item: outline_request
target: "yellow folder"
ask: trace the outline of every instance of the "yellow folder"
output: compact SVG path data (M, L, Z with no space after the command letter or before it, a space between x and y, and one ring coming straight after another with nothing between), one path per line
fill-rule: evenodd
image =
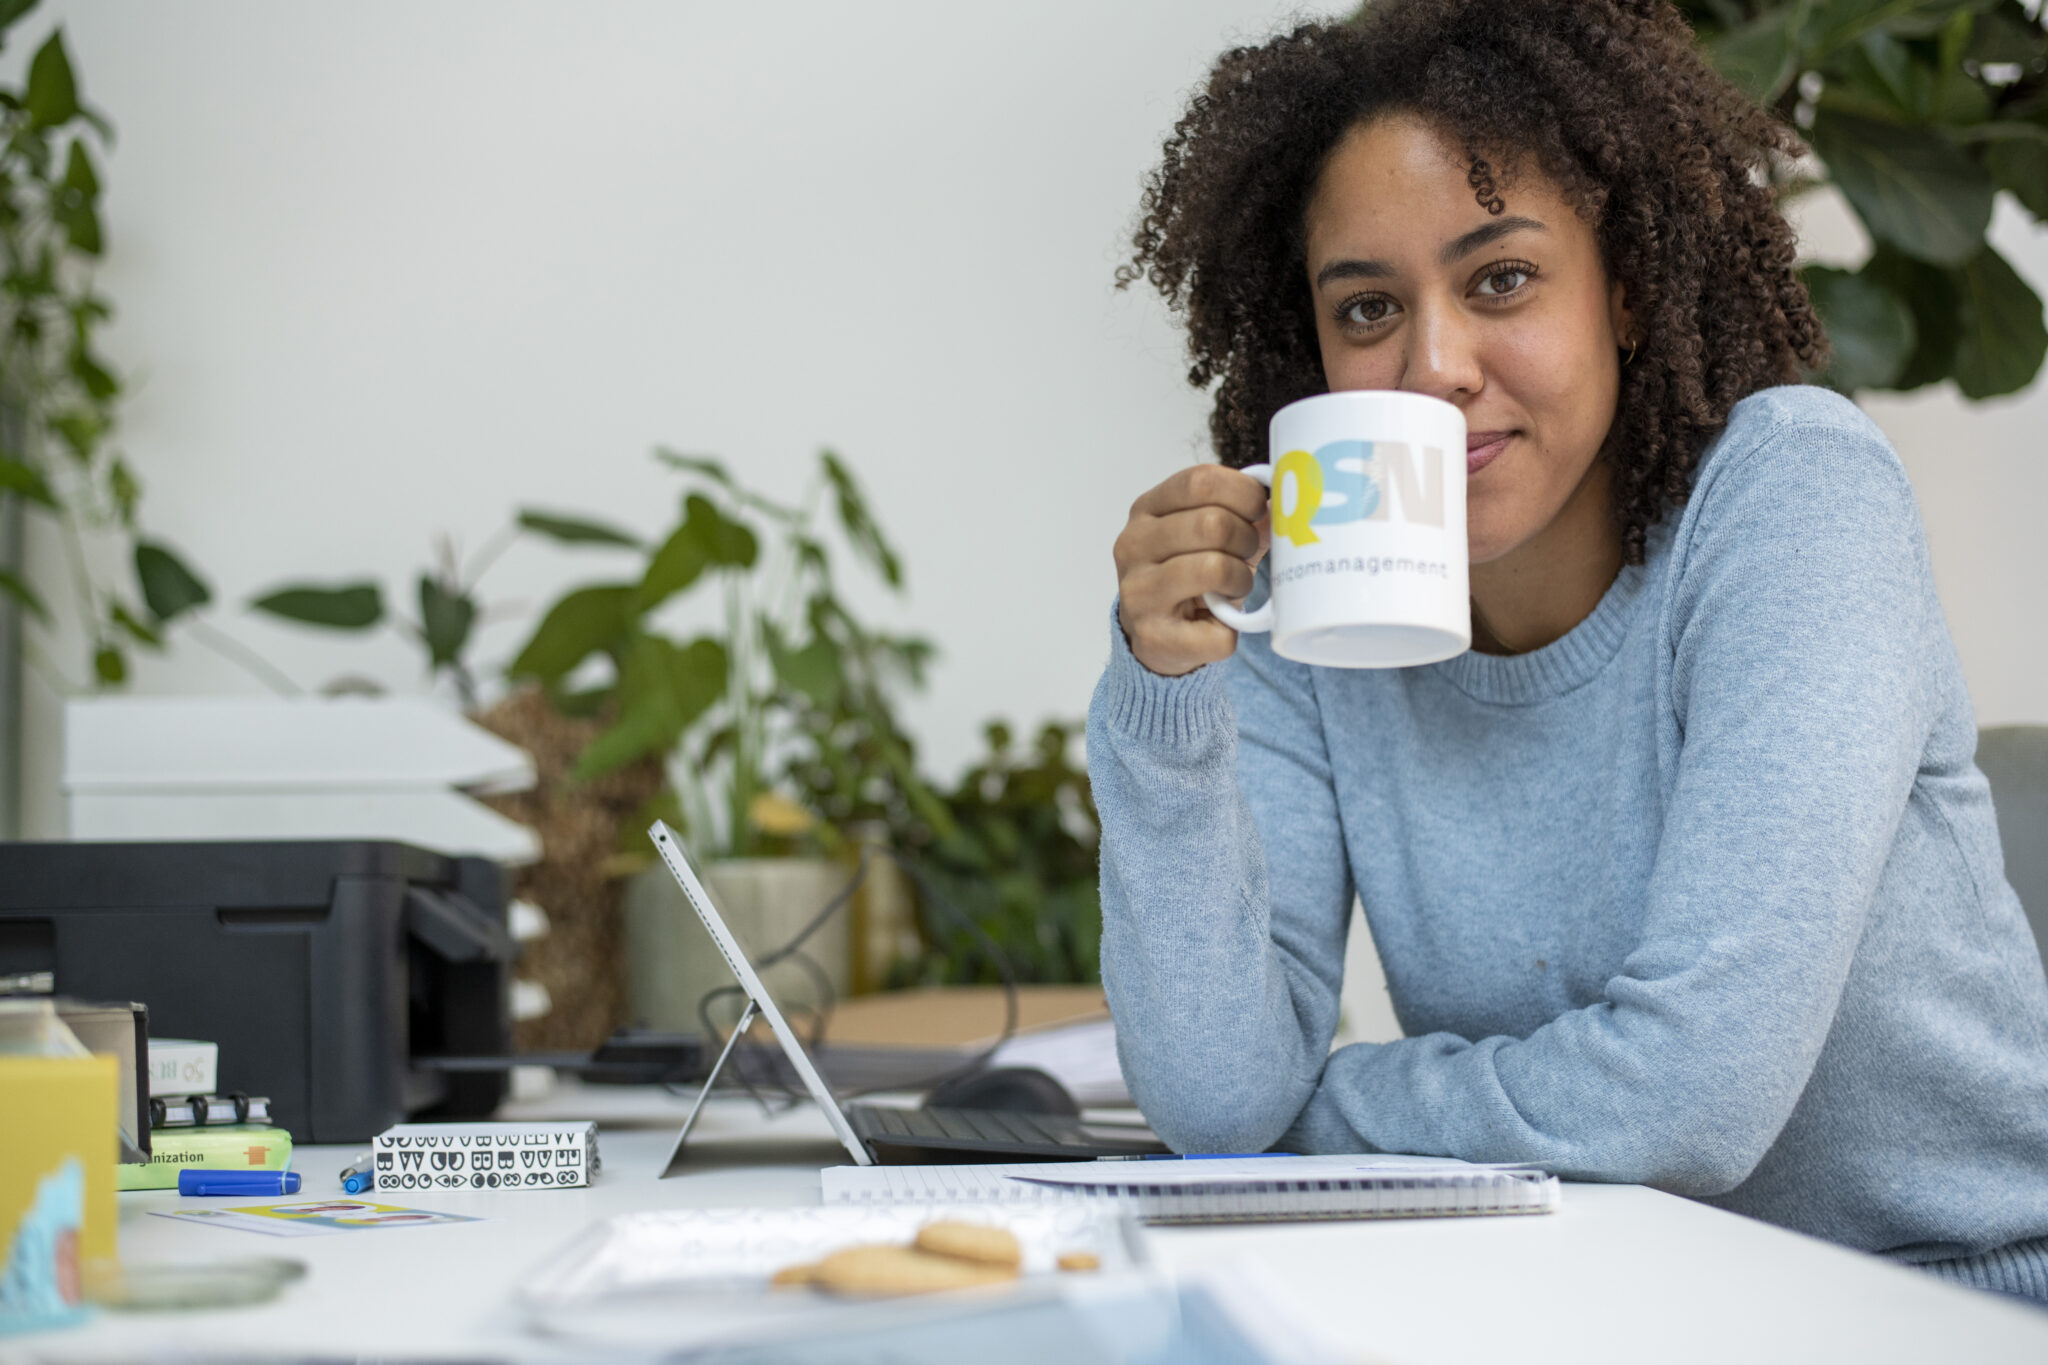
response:
M115 1057L96 1055L88 1057L0 1056L0 1095L7 1097L0 1124L0 1258L42 1242L18 1237L24 1216L35 1207L45 1180L61 1177L66 1161L75 1158L84 1173L84 1216L77 1240L77 1266L64 1268L73 1285L114 1267L116 1252L115 1168L118 1157L116 1114L120 1080Z

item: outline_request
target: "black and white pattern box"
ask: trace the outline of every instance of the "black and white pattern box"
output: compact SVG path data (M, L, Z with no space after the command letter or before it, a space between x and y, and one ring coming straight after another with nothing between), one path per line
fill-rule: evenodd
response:
M373 1141L374 1187L378 1192L409 1190L474 1190L588 1187L600 1168L596 1123L400 1124L379 1135Z

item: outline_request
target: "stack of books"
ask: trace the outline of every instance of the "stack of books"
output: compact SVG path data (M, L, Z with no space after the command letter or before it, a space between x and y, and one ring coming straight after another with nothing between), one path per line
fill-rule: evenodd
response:
M214 1044L170 1039L150 1039L151 1129L149 1161L118 1166L118 1190L176 1189L180 1170L239 1171L288 1169L293 1142L288 1131L270 1124L267 1098L238 1094L216 1095L217 1049Z

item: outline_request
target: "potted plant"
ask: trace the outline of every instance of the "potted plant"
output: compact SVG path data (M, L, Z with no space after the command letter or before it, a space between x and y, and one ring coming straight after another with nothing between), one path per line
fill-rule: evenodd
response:
M668 780L621 829L614 868L633 876L624 898L623 933L630 1013L657 1027L695 1029L704 996L730 979L665 870L652 866L644 826L657 815L670 820L708 863L707 876L737 932L756 953L780 947L847 886L859 843L948 816L944 806L917 775L914 748L896 720L893 699L919 682L933 650L924 640L872 631L859 620L838 591L833 554L819 526L829 512L847 546L887 587L900 591L904 572L847 465L830 451L821 452L813 481L794 503L772 499L742 485L720 461L661 450L656 457L683 481L678 524L651 544L593 519L528 511L521 527L568 545L631 552L630 572L569 591L550 606L507 671L560 716L590 725L589 738L563 775L570 785L606 782L621 772L665 766ZM854 943L876 938L846 913L831 917L779 971L778 989L823 1006L855 985L877 982L887 964L856 974ZM693 592L716 596L718 626L686 638L664 626L673 602ZM909 917L905 896L868 895L862 908ZM893 868L870 861L869 875L879 887L893 882Z

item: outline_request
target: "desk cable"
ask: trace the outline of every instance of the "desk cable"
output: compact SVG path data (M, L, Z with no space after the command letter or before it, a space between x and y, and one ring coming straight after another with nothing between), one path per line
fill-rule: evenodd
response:
M893 859L918 889L925 904L937 907L974 937L1001 979L1005 994L1005 1022L997 1039L970 1059L910 1087L899 1084L849 1091L847 1099L879 1090L930 1089L981 1070L1015 1034L1019 1018L1018 986L1013 965L992 936L977 922L938 891L915 860L893 847L861 846L858 864L847 882L792 938L754 963L758 974L784 961L792 961L805 970L818 991L818 1004L811 1010L810 1047L814 1054L820 1051L827 1022L837 999L828 975L816 960L801 950L804 944L848 903L867 877L870 853L878 851ZM773 1114L802 1101L806 1097L781 1074L764 1081L782 1092L783 1104L777 1107L748 1074L740 1059L753 1050L744 1046L733 1053L733 1074L764 1111ZM745 998L742 986L731 984L714 988L698 1000L698 1015L708 1039L720 1036L710 1014L713 1002L726 997ZM675 1083L663 1083L673 1091Z

